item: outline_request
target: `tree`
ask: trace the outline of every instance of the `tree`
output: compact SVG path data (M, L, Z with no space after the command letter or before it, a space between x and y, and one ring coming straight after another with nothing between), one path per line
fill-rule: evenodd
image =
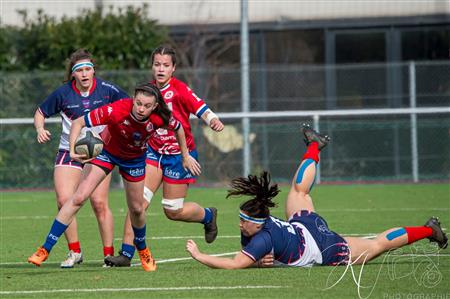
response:
M148 67L148 61L152 49L167 40L167 29L148 17L148 5L144 4L140 7L129 7L114 9L111 5L105 14L100 7L93 10L83 10L80 15L74 18L63 17L60 21L45 14L42 9L38 11L37 18L29 19L26 9L18 12L23 20L24 27L1 27L0 63L3 70L61 70L64 66L67 57L77 48L86 48L92 52L98 63L103 69L132 69Z

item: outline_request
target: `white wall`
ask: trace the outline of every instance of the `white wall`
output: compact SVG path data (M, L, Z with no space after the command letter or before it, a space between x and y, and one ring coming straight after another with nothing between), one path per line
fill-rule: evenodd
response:
M444 0L340 0L249 0L249 22L288 20L304 20L367 17L402 16L437 14L450 14L450 0ZM240 0L148 0L150 18L156 19L162 24L168 25L196 23L234 23L239 22L240 12ZM0 0L2 23L20 25L20 20L14 10L27 8L31 15L39 8L43 8L47 14L58 17L63 15L74 16L83 8L92 8L96 5L94 0L81 0L75 1L49 0L43 1L27 0ZM102 0L104 7L111 5L117 6L138 5L145 1Z

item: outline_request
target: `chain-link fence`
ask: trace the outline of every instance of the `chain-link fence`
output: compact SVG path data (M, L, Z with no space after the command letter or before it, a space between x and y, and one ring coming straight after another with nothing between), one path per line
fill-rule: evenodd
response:
M385 64L326 66L274 66L251 69L251 111L273 111L273 117L250 119L251 159L252 173L267 168L277 180L288 182L297 167L304 149L299 131L300 122L313 122L312 117L276 117L276 111L295 111L388 108L403 108L411 106L413 96L417 107L450 107L450 63L446 61L411 64ZM343 181L412 181L414 176L414 162L418 168L418 180L448 180L450 176L450 113L444 108L442 113L426 114L417 114L417 124L413 129L417 137L417 159L414 159L411 115L346 115L322 116L318 122L319 129L329 134L334 139L322 154L320 177L322 182ZM51 187L52 183L53 160L56 152L60 130L60 124L46 124L54 136L51 143L43 145L36 144L34 127L29 123L11 125L5 124L5 118L32 117L38 103L61 83L62 73L3 74L0 78L1 115L0 160L0 188ZM242 174L242 127L240 118L226 118L227 131L219 134L212 133L198 121L193 120L193 129L203 169L199 184L225 183L231 178ZM198 95L205 99L214 110L221 113L240 111L240 75L238 69L228 69L188 70L177 70L177 76L191 85ZM100 76L117 84L130 92L136 83L147 80L150 75L149 71L117 71L100 73Z

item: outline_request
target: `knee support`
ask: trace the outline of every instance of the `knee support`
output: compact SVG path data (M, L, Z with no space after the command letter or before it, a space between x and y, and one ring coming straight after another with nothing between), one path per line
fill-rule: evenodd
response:
M163 206L164 209L171 210L176 210L181 209L183 208L184 198L168 199L163 198L161 202Z
M143 195L145 200L150 204L151 201L154 194L149 188L145 187L144 188L144 193Z

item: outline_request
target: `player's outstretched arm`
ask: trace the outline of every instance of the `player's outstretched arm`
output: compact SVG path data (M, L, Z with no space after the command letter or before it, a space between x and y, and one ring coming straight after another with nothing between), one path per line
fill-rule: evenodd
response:
M213 130L217 132L219 132L223 130L224 129L224 125L220 120L218 116L208 108L201 116L201 117L206 124Z
M34 125L36 130L38 143L45 143L49 141L50 139L51 133L47 130L45 128L45 118L41 111L37 109L34 116Z
M201 167L199 163L191 156L189 154L189 149L188 151L185 135L184 130L182 126L180 126L179 129L175 130L175 136L180 147L181 153L183 159L182 163L184 168L189 170L192 174L197 176L200 175L201 171Z
M196 243L192 240L188 240L186 244L186 250L190 253L193 258L203 264L212 268L227 269L241 269L246 268L251 266L255 263L252 259L240 252L232 259L230 258L225 258L213 256L200 252Z

